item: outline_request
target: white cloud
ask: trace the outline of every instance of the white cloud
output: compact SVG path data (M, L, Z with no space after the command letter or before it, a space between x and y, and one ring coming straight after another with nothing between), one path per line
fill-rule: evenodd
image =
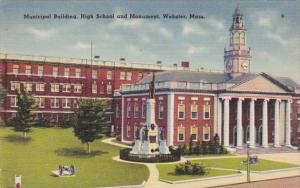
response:
M207 18L207 24L213 28L217 29L218 30L224 30L225 28L224 23L222 21L212 18Z
M252 19L255 24L259 27L269 28L273 27L273 23L274 25L279 17L279 13L274 10L265 10L263 11L257 11L252 14Z
M206 35L209 33L206 31L198 25L194 24L186 23L184 23L182 27L183 27L182 30L182 34L186 36L193 34L196 35Z
M40 39L48 39L56 33L56 30L54 28L46 29L40 29L30 26L26 28L26 31L35 37L35 38Z
M166 38L169 39L173 38L173 33L169 30L164 27L160 27L159 30L158 30L161 35Z
M271 39L278 43L284 47L286 47L288 45L289 41L280 36L279 34L275 33L268 33L266 34L267 38Z
M199 54L203 53L206 49L203 47L201 47L189 46L187 50L187 53L189 57L195 55L195 54Z
M73 47L73 48L81 50L79 49L90 49L91 48L91 44L81 42L77 42ZM92 46L95 47L95 45Z
M141 53L141 49L135 45L131 44L130 44L126 47L126 51L132 56L139 56Z

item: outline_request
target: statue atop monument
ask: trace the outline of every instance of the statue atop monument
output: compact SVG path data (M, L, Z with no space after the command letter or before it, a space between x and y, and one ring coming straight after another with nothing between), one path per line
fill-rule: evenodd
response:
M150 82L149 89L149 97L150 99L154 99L155 93L155 74L153 71L152 76L152 81Z

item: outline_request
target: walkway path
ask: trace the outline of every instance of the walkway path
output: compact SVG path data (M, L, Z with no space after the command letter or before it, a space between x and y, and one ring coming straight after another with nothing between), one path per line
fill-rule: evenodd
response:
M218 186L235 184L242 183L246 182L247 177L245 173L241 176L229 178L219 179L214 179L202 181L198 181L182 183L178 184L170 184L165 182L159 181L159 172L156 167L156 163L137 163L142 164L147 166L149 170L149 177L144 187L147 188L196 188L213 187ZM300 169L293 169L295 170L272 172L273 173L263 174L251 173L251 181L255 181L272 179L288 177L296 176L300 176ZM287 162L295 164L300 165L300 153L280 153L276 154L258 154L259 158L283 162ZM243 155L237 156L228 156L212 157L190 158L186 158L182 157L181 162L188 160L201 159L210 158L208 159L219 158L227 158L242 157ZM112 143L113 138L103 140L103 142L121 147L125 147L129 148L130 146L113 142ZM132 162L120 160L118 155L112 159L115 160L129 163L133 163L137 164L136 162ZM159 163L162 164L167 164L165 163Z
M125 148L132 148L132 147L125 144L113 142L115 141L112 141L116 139L114 138L106 138L108 139L103 139L102 142L112 145L113 145Z

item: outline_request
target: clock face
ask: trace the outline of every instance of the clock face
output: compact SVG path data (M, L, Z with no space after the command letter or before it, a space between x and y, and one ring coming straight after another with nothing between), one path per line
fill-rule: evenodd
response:
M233 65L231 61L228 61L226 64L226 68L227 72L233 71L232 70Z
M249 69L248 68L248 64L247 63L243 63L242 65L241 63L241 67L245 70Z

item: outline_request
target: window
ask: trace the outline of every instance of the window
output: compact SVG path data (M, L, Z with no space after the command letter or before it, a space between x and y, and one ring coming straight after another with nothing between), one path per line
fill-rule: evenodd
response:
M120 80L125 80L125 72L120 72Z
M45 84L43 83L36 83L35 87L36 85L35 89L36 87L36 91L44 91L45 87Z
M111 80L112 78L112 71L107 71L107 79Z
M62 98L62 104L63 108L70 108L71 106L70 100L68 98L64 98L63 100Z
M25 68L25 74L27 75L31 75L31 65L26 65Z
M297 127L297 136L299 140L300 137L300 122Z
M142 118L145 118L146 116L146 110L147 106L146 105L146 101L143 101L142 104Z
M51 86L51 92L59 92L59 84L56 84L52 83Z
M36 116L37 121L38 120L42 120L43 118L43 114L41 113L37 113Z
M45 98L39 97L37 97L36 99L35 97L36 103L37 104L39 108L44 108L45 106Z
M178 105L178 119L184 119L185 117L185 104L184 106L183 101L180 101Z
M76 68L75 71L75 76L76 78L80 78L81 76L81 69L80 68Z
M24 83L24 90L28 92L31 91L32 91L32 83Z
M58 108L59 106L59 100L56 98L52 98L51 101L51 107L54 108Z
M96 84L92 84L92 93L95 94L97 93L97 85Z
M108 84L106 88L107 95L108 94L112 94L112 85Z
M269 111L269 115L272 121L273 119L274 121L275 113L275 104L273 103L269 103L270 106Z
M20 83L18 82L11 82L11 90L13 91L18 90L16 91L20 91Z
M297 119L300 120L300 100L298 100L297 103Z
M119 104L116 104L116 118L118 118L122 115L121 114L120 111L121 113L120 106Z
M198 106L194 100L191 105L191 119L198 119Z
M71 85L69 84L63 84L62 87L62 92L71 92Z
M203 114L204 119L209 119L210 117L210 106L209 102L205 102L203 109L204 107L204 116Z
M19 72L19 65L15 65L17 64L13 65L13 72L14 74L18 74Z
M127 105L127 117L130 118L131 114L131 106L129 102Z
M97 70L92 70L92 77L93 79L97 79Z
M44 69L42 65L39 65L38 68L38 75L41 75L39 76L43 75L44 71Z
M159 114L158 112L158 117L159 119L163 119L164 113L164 107L162 102L160 100L158 107L159 109L158 110Z
M139 113L139 107L137 102L135 102L134 105L134 117L137 118Z
M209 141L210 139L210 127L206 124L203 128L203 141Z
M178 141L184 141L185 137L184 139L185 135L185 126L184 128L181 124L179 128L178 126Z
M132 72L127 72L127 78L125 79L129 80L132 80Z
M70 73L70 68L64 68L64 75L65 77L69 77Z
M131 133L129 124L127 124L126 129L127 137L130 137Z
M17 107L17 96L11 96L11 107Z
M185 88L187 86L187 82L177 82L177 87L181 88Z
M56 113L52 113L50 118L52 122L58 122L58 114Z
M82 91L82 85L81 84L78 84L74 85L74 92L77 93L81 93Z
M58 76L58 67L53 67L52 70L52 75L54 76Z
M191 138L193 141L197 141L197 137L198 129L194 124L191 128Z
M78 108L79 107L77 101L78 100L73 100L73 108Z
M143 73L139 72L138 75L138 80L141 80L143 77Z

